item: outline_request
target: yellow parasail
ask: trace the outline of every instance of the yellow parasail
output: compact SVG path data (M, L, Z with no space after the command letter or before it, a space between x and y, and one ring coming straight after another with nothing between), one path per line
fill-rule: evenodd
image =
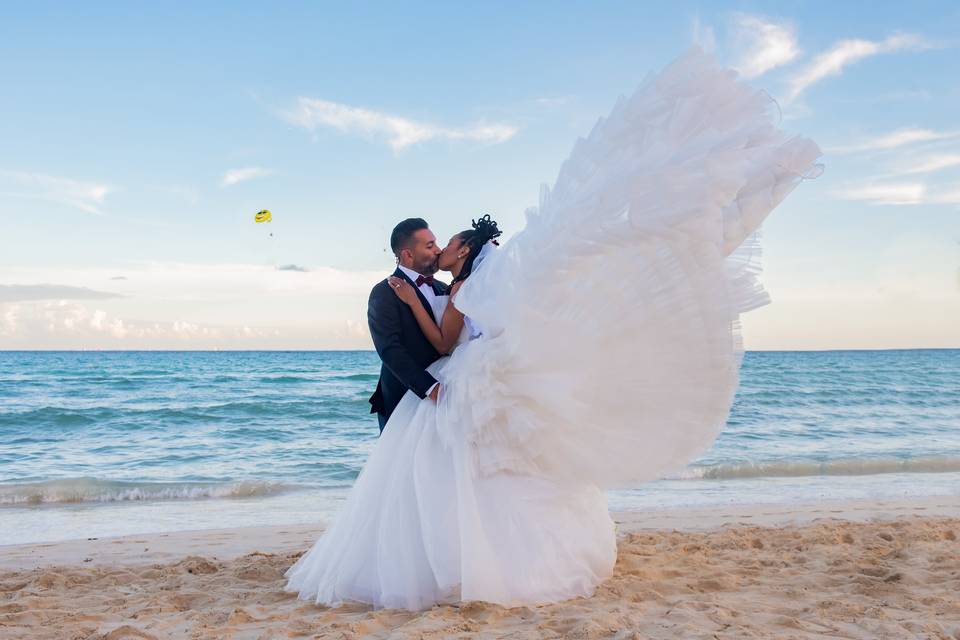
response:
M261 223L266 222L268 223L272 221L272 213L268 210L264 209L256 213L254 218L256 223Z

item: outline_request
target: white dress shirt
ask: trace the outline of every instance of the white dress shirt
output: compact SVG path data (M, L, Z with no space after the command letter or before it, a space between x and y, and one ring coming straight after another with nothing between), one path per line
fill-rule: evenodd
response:
M424 281L418 288L428 302L435 315L437 308L437 297L432 287ZM415 284L417 280L422 274L398 264L398 268ZM427 393L428 397L439 383L436 383L428 389Z
M431 308L434 308L434 303L436 298L436 294L431 286L425 282L418 287L418 288L430 304ZM398 264L400 270L415 284L417 280L422 274Z

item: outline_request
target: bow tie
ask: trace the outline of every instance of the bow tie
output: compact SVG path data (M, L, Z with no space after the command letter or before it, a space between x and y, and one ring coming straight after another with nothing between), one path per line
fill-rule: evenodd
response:
M427 284L432 287L434 283L434 279L433 276L427 276L419 275L415 283L418 288L423 284Z

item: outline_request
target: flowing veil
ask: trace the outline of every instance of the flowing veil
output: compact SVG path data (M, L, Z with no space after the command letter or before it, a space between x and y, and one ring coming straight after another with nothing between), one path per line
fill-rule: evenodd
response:
M578 141L551 188L541 187L539 206L527 212L526 227L485 259L460 290L454 304L483 330L483 336L459 347L441 374L440 431L469 445L477 473L511 472L609 487L653 479L682 468L710 446L729 415L742 356L739 314L767 303L759 276L757 230L764 219L814 167L820 151L814 142L778 130L770 97L744 83L701 50L694 48L659 74L649 77L629 99L621 99L608 117L600 120L587 138Z

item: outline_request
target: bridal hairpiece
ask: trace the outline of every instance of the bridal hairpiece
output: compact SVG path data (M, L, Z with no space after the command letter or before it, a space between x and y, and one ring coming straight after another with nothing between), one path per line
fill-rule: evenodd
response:
M498 227L497 223L491 219L490 214L485 214L476 220L472 220L472 227L478 234L482 242L479 244L485 244L489 241L498 246L496 238L503 234Z

